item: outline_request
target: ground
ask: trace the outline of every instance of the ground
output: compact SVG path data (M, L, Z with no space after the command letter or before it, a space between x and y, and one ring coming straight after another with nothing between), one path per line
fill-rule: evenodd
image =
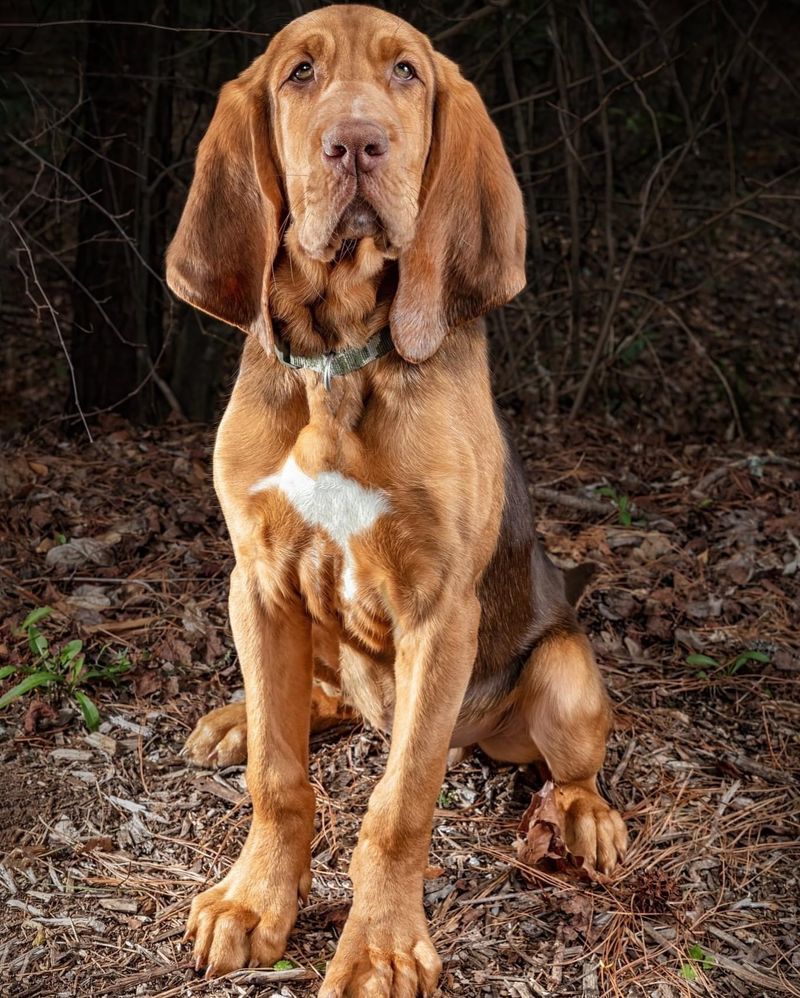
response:
M528 424L520 436L542 537L561 565L590 561L599 566L580 607L615 702L616 722L604 772L605 792L625 815L633 840L628 862L605 884L524 868L515 851L516 828L537 784L535 773L472 756L448 773L437 811L425 893L434 939L444 961L443 996L800 995L798 798L799 740L797 609L800 592L800 461L772 450L672 444L610 434L608 424L554 420ZM200 713L235 696L240 680L224 611L230 551L209 478L212 430L175 423L157 430L136 429L107 416L92 445L66 439L52 422L16 441L0 465L10 515L0 545L0 662L31 664L28 638L17 630L30 610L49 605L53 612L36 625L54 652L79 636L90 663L105 674L83 686L102 714L100 730L90 734L64 690L26 694L0 714L5 807L0 812L0 888L6 900L0 920L0 993L21 996L313 995L343 924L349 900L348 861L367 799L386 758L386 740L366 727L333 734L313 746L312 776L319 803L312 892L290 941L286 970L246 971L209 984L195 974L181 939L190 898L229 867L245 834L250 812L241 768L207 772L187 765L179 749ZM21 678L5 678L1 692Z

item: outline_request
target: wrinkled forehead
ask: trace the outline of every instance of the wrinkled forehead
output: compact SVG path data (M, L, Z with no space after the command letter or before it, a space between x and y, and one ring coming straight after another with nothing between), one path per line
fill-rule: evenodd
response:
M418 73L432 83L433 74L432 49L428 38L400 18L376 8L357 5L322 8L294 20L274 37L267 49L267 55L272 71L273 81L288 74L297 62L305 58L324 63L327 71L339 79L367 79L384 71L386 65L401 58L416 60Z

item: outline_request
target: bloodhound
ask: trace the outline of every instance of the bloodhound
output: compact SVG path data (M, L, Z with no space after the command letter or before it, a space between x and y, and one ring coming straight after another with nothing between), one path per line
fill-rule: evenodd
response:
M249 965L270 965L280 957L309 886L315 799L308 777L309 731L338 717L345 704L392 735L386 770L372 794L350 865L354 902L320 994L407 998L434 990L442 966L426 929L422 888L434 809L451 747L477 744L493 758L515 763L543 762L558 785L570 849L608 872L625 855L625 825L595 789L610 723L609 702L592 652L566 596L563 578L537 544L523 473L492 402L483 314L513 297L524 285L525 226L521 194L501 141L475 88L408 23L378 9L353 5L321 8L294 21L275 36L264 54L224 89L199 150L193 184L167 259L167 280L178 297L248 333L236 385L218 431L213 476L236 555L230 586L230 618L245 685L246 701L213 711L200 721L186 747L201 764L246 762L254 818L241 854L223 881L195 897L187 926L197 965L213 977Z

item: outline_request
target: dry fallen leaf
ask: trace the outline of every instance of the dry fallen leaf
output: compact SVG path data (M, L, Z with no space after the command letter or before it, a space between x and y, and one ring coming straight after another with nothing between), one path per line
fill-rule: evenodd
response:
M113 851L114 847L113 841L110 836L104 835L96 835L82 841L77 847L77 851L82 854L85 853L90 853L96 850L107 853Z
M45 559L46 565L61 574L89 563L105 566L110 565L114 559L110 549L118 535L109 535L97 537L80 537L54 547L47 552Z
M539 792L533 794L531 802L522 818L518 831L524 840L517 843L517 850L520 857L526 864L533 866L543 859L562 859L567 851L563 836L563 815L555 801L554 784L548 780Z
M533 794L531 802L524 814L518 827L518 838L514 844L520 860L528 867L545 871L567 874L580 879L601 881L605 878L581 857L573 855L568 849L565 840L565 814L557 802L554 784L549 779L537 793Z
M133 676L133 681L135 693L139 697L146 697L161 690L163 678L157 670L145 670Z
M23 729L26 734L33 734L37 732L40 721L44 721L50 719L55 719L57 715L56 711L47 703L38 699L34 699L29 704L23 722Z

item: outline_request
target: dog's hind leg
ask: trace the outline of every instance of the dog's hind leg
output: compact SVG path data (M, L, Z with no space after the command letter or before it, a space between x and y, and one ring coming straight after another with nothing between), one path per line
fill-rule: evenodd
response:
M247 727L245 702L241 700L213 709L201 717L188 737L182 752L193 764L205 767L221 767L245 764L247 756ZM312 688L310 722L310 734L318 734L337 726L354 720L356 714L338 695L329 693L322 685L315 683Z
M193 764L205 767L220 767L245 764L247 756L247 725L245 701L239 701L213 709L201 717L188 737L182 752ZM338 689L338 646L326 641L318 628L312 625L312 640L314 651L314 681L311 692L310 717L310 733L314 735L354 720L359 716L343 699Z
M584 858L603 872L610 872L623 857L627 848L627 833L621 817L598 794L596 779L604 759L611 718L609 701L589 642L579 630L545 636L537 645L523 670L512 707L499 731L478 744L492 758L519 763L544 762L556 786L556 797L565 814L566 843L571 852Z

